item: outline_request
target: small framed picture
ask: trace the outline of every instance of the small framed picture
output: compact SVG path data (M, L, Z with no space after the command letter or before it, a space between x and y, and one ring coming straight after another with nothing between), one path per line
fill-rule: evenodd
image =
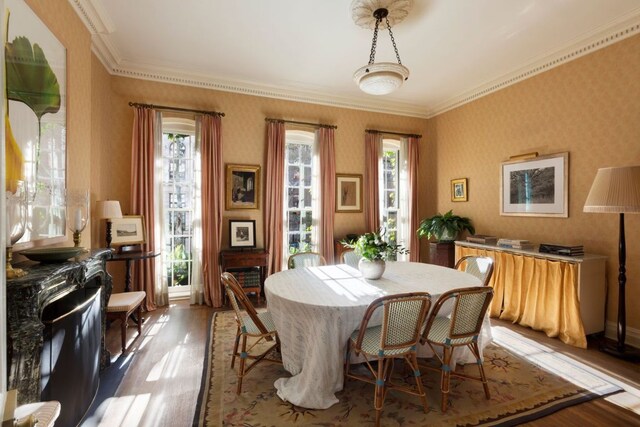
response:
M256 231L255 220L229 220L229 240L231 248L256 248Z
M228 164L226 167L226 210L249 209L259 209L260 183L260 166L246 165L236 165Z
M460 178L451 180L451 201L455 202L468 201L467 184L467 178Z
M362 188L362 175L358 174L336 174L336 212L362 212L363 199Z
M121 218L112 218L108 220L111 224L111 245L120 246L142 244L146 243L146 235L143 216L125 216Z
M502 163L501 172L501 207L500 214L507 216L525 216L568 217L568 184L569 152L564 152L550 155L535 157L523 160L512 160Z

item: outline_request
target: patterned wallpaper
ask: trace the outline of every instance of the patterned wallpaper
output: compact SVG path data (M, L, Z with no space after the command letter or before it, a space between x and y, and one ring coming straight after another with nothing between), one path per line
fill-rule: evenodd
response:
M437 199L433 205L441 212L452 208L456 213L472 218L478 233L514 238L530 239L534 242L561 243L582 242L587 252L608 255L609 298L607 310L609 320L615 321L617 306L617 273L618 215L583 213L582 208L598 167L640 164L640 36L635 36L428 120L428 129L435 151L424 166L430 170L427 190L434 187ZM499 216L500 163L511 156L535 151L544 154L569 151L569 219ZM627 248L627 309L629 326L640 329L640 215L626 215ZM469 202L450 202L450 179L469 178Z

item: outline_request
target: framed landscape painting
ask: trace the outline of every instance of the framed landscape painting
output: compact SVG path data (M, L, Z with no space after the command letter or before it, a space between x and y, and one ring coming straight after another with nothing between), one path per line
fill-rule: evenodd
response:
M536 157L531 159L510 161L502 163L501 172L501 215L530 216L568 217L568 152Z
M144 225L144 218L141 216L125 216L121 218L113 218L108 220L111 224L111 231L112 237L111 244L115 246L121 246L143 244L146 242L146 237Z

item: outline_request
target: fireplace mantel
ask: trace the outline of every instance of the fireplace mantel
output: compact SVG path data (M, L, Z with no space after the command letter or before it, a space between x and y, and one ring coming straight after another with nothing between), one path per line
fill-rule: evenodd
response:
M100 370L108 365L110 356L104 344L106 320L105 308L112 291L112 279L106 270L106 261L111 255L111 249L98 249L63 263L53 264L40 264L32 262L23 262L18 266L29 273L21 278L7 280L6 296L7 300L7 347L8 389L18 389L18 404L40 401L40 381L41 355L43 347L43 331L45 326L41 320L44 307L76 290L88 287L101 287L101 326L102 332L100 358Z

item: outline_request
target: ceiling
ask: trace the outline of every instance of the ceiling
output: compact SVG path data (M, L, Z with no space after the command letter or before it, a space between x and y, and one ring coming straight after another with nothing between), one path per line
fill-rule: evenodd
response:
M351 17L350 0L244 0L240 1L198 0L69 0L92 33L93 50L112 74L270 97L423 117L429 117L640 32L640 0L414 0L410 16L392 29L402 61L410 70L411 76L397 92L381 97L361 93L352 79L354 71L367 63L371 46L372 31L357 27ZM393 62L394 56L388 33L380 31L376 60Z

